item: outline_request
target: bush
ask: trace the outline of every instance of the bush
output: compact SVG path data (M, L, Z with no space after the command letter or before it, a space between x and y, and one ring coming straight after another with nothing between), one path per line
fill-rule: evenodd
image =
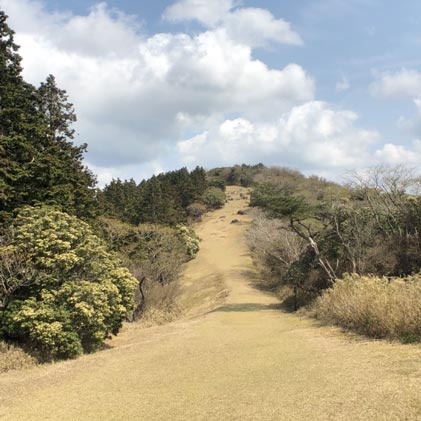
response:
M202 199L204 203L207 207L209 209L216 209L220 208L224 206L226 197L224 192L220 189L215 187L211 187L207 188L203 195Z
M168 302L175 298L174 287L166 287L178 278L183 264L194 257L199 248L199 239L191 228L180 225L175 228L149 224L142 224L136 227L109 218L101 218L100 223L102 232L113 250L119 254L133 275L137 278L139 286L138 293L136 297L136 310L133 316L136 318L146 311L152 312L151 308L155 306L162 308L164 302L169 310Z
M0 340L0 373L6 372L11 370L15 370L27 368L32 367L36 365L36 361L33 357L26 353L21 349L17 347L6 343Z
M385 278L352 275L346 275L343 280L338 280L332 288L328 290L315 302L310 311L310 315L324 322L334 324L370 337L381 338L399 339L405 342L421 341L421 274L404 278L396 278L390 281Z
M191 221L200 221L202 220L202 216L206 213L207 210L205 205L201 203L197 202L193 203L187 207L187 214Z
M25 207L18 214L9 230L11 238L0 249L8 248L23 256L32 269L32 278L14 292L2 312L2 333L8 339L15 340L28 346L42 359L68 358L77 356L83 352L96 350L110 334L117 334L124 319L134 310L134 295L137 281L106 249L99 238L94 235L88 225L76 218L48 207Z
M191 260L195 257L199 250L200 246L200 240L192 228L182 225L177 225L178 234L185 246L187 255Z

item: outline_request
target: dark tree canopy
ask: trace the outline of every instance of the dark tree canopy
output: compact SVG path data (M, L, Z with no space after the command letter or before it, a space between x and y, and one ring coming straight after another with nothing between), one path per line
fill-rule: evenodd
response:
M83 155L86 150L86 145L76 146L72 143L74 136L74 130L71 126L76 120L73 105L67 101L66 92L58 88L55 79L52 75L37 89L22 78L21 58L18 53L18 47L14 42L14 33L7 24L7 16L0 10L0 219L7 219L15 209L23 206L44 203L57 206L72 214L87 218L93 216L95 178L83 164Z

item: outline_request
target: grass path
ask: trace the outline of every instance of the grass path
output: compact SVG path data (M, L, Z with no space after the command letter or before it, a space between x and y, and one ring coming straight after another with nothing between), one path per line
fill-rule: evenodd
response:
M235 200L229 201L224 208L207 217L197 230L203 241L199 256L187 265L184 281L184 304L200 302L188 318L165 326L143 329L132 325L112 342L113 348L77 360L0 376L0 419L11 420L318 420L421 420L421 347L352 339L333 329L317 327L310 321L279 312L275 298L251 287L247 279L247 272L253 269L242 237L249 221L247 216L236 216L237 211L247 205L236 188L229 191ZM224 294L223 287L230 290L226 300L217 304ZM233 218L241 219L241 224L230 224Z

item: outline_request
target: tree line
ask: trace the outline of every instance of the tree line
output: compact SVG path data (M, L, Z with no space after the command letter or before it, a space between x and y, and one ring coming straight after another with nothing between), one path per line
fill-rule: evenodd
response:
M194 257L199 248L199 240L188 222L200 219L205 211L225 204L224 192L209 185L205 169L198 167L190 172L186 168L158 175L142 182L114 180L103 189L96 189L96 176L84 165L83 158L88 145L74 145L76 114L66 92L58 87L55 77L51 74L37 87L24 80L18 46L14 41L14 31L8 26L6 13L0 9L0 342L2 351L4 342L18 344L39 360L69 358L98 349L110 335L117 334L124 320L134 320L153 305L170 305L173 297L168 286L177 279L183 263Z

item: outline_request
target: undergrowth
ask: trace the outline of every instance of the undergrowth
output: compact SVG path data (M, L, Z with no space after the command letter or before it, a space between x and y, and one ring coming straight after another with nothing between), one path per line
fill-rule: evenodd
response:
M3 373L12 370L28 368L37 365L36 359L26 353L20 348L6 343L0 340L0 373Z
M309 310L309 314L322 322L339 326L373 338L384 338L401 341L405 343L421 342L421 275L390 279L368 276L346 275L343 280L338 280L332 288L324 292L322 296L318 298Z

